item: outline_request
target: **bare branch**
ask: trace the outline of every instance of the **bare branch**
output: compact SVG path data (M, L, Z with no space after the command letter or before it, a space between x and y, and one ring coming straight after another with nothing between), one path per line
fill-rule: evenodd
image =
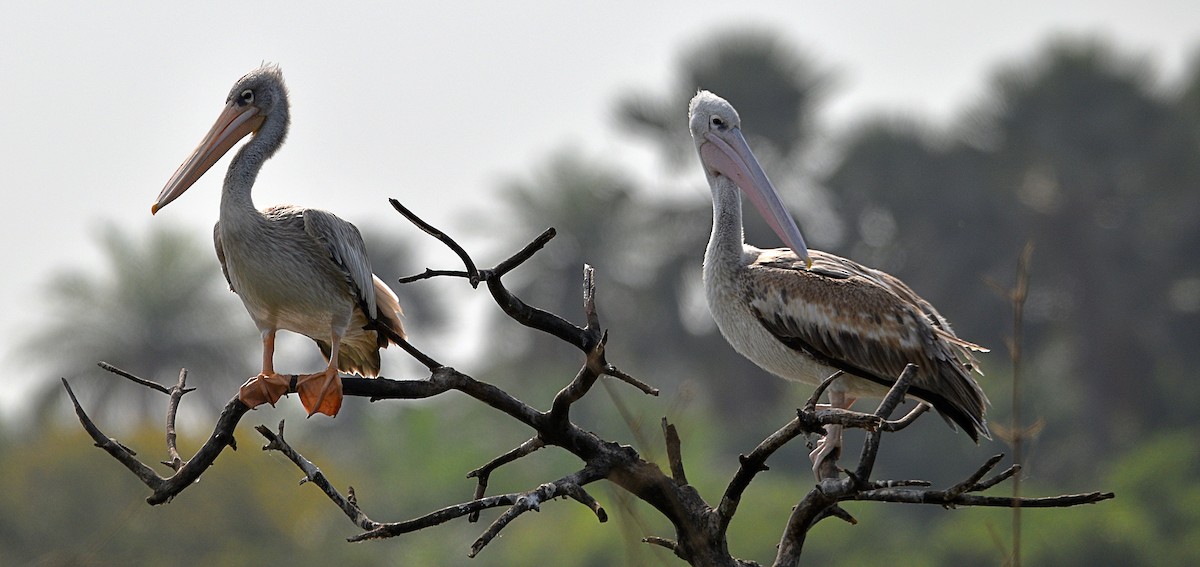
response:
M300 483L311 482L322 490L347 516L354 524L365 530L373 530L381 525L367 517L358 506L351 489L350 498L344 497L336 490L317 466L294 450L291 446L287 444L283 437L284 421L280 420L278 427L278 434L274 433L264 425L258 425L255 429L269 442L262 449L266 451L278 451L284 455L306 474Z
M921 402L902 418L898 420L884 420L880 427L880 431L891 432L895 432L903 429L914 422L921 415L932 408L928 403Z
M825 379L816 387L804 406L805 410L810 412L813 411L816 407L820 398L832 383L844 374L844 371L838 370Z
M403 337L394 332L390 327L384 326L378 326L375 330L388 338L393 343L399 346L432 372L443 365L418 349L410 343Z
M479 272L473 261L463 248L455 241L443 232L424 221L404 206L396 199L390 197L389 201L391 205L407 219L428 234L442 242L460 257L466 268L466 276L473 288L478 286L480 279Z
M1019 473L1022 467L1018 464L1013 464L1006 470L983 482L976 484L974 491L985 491Z
M586 353L595 345L589 344L589 337L586 331L559 316L529 305L518 298L505 288L499 276L503 273L499 267L494 271L484 271L484 276L487 282L489 291L500 308L513 320L523 325L552 335L572 345Z
M565 483L561 489L567 496L589 508L596 516L600 523L605 523L608 519L607 513L597 500L593 497L577 483Z
M146 501L152 505L168 502L198 479L205 470L211 465L226 446L236 449L233 431L237 423L249 408L236 397L227 403L219 418L212 434L192 458L178 468L172 476L163 478L135 457L135 453L115 440L105 436L86 414L66 380L62 379L81 424L98 446L103 449L120 462L153 491Z
M104 435L88 416L78 401L67 380L63 377L62 382L74 406L76 414L84 428L94 440L96 446L106 451L124 465L149 487L156 490L164 481L149 467L142 463L135 457L136 453L114 439Z
M128 379L140 385L147 387L165 394L170 395L170 390L166 387L152 381L141 378L114 366L106 362L101 361L97 363L100 368Z
M168 466L177 472L185 463L177 450L176 417L182 396L193 389L185 389L187 372L186 368L181 368L176 386L170 388L170 399L167 410L166 419L166 441L169 460L161 463Z
M1096 492L1032 498L1028 497L1015 498L1006 496L986 496L971 494L962 494L954 495L948 490L939 491L899 489L880 489L858 492L853 499L863 501L874 501L915 504L934 504L946 507L975 506L998 507L1044 508L1051 507L1055 508L1091 504L1114 498L1115 494L1111 492Z
M484 497L489 480L491 472L502 466L532 453L544 447L545 443L539 437L535 436L517 447L485 464L481 467L471 471L467 475L468 479L473 477L477 479L477 485L474 496L476 500ZM475 511L468 516L468 522L477 522L480 512Z
M681 441L676 427L668 422L664 416L661 421L661 425L665 440L666 449L672 477L678 485L688 485L683 464L681 449Z
M977 484L985 475L995 467L1003 457L1002 453L993 456L971 475L962 481L951 487L945 491L951 499L961 494L976 490Z
M352 542L392 537L440 524L487 509L506 505L511 507L487 529L472 546L469 556L474 557L505 527L518 516L529 510L538 510L541 503L560 496L570 497L590 508L601 522L607 521L607 514L581 486L603 478L603 472L587 468L551 483L546 483L528 492L513 493L477 499L468 502L447 507L418 518L402 522L380 524L375 528L347 539Z
M904 369L878 407L874 415L881 421L887 420L895 409L902 401L915 374L918 367L911 363L906 365ZM863 448L858 464L853 475L860 481L864 481L871 476L883 433L879 427L868 428Z
M403 522L385 523L372 530L347 538L348 542L358 542L373 539L389 538L445 523L451 520L482 510L501 506L512 505L521 494L515 493L488 497L446 507L417 518Z
M600 478L588 474L586 469L552 483L546 483L533 490L520 495L509 509L492 523L488 528L474 543L468 556L474 558L505 527L519 516L531 510L538 511L542 502L548 501L558 496L569 496L593 510L601 523L607 521L607 515L591 496L584 491L582 485Z
M602 370L604 375L613 377L633 386L648 395L655 396L659 396L659 389L651 386L624 372L618 369L613 364L607 364Z
M607 333L604 333L594 349L588 353L587 360L574 379L557 393L552 403L548 418L552 421L566 423L569 419L569 411L571 406L589 392L601 374L599 367L603 364L604 350L607 340Z
M557 235L556 230L552 227L545 230L538 236L518 252L500 263L492 269L487 271L486 279L498 279L509 272L522 264L529 259L552 239Z
M642 539L642 542L663 547L673 552L678 552L678 544L673 540L655 536L648 536Z
M470 278L471 274L465 271L443 270L435 270L427 268L423 273L399 278L397 283L405 284L441 276L452 277Z
M765 463L772 454L799 435L816 432L808 421L798 416L764 440L748 455L739 455L740 466L727 487L717 509L718 520L723 528L727 527L736 511L742 495L757 473L769 470Z

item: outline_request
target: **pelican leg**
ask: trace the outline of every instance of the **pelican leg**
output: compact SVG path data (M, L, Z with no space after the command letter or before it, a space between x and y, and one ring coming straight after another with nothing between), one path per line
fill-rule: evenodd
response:
M837 471L836 462L841 453L843 426L835 424L825 426L826 433L817 443L817 445L809 455L813 464L812 469L818 481L828 478L837 478ZM843 391L829 391L830 402L829 407L839 409L848 409L855 403L856 399L847 397Z
M297 391L309 417L317 413L321 413L331 416L336 416L342 404L342 385L338 371L338 354L341 336L334 334L331 343L329 364L324 371L299 377L297 384Z
M273 356L276 330L272 329L263 332L263 365L262 372L257 376L251 378L242 385L239 391L239 399L248 406L253 408L264 403L268 403L274 406L278 399L288 392L290 385L289 377L277 374L273 368Z

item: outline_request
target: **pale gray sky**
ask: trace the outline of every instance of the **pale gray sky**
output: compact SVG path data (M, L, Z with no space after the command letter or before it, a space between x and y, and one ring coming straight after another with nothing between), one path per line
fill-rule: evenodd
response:
M2 354L12 376L48 379L18 368L10 349L42 322L40 285L59 269L94 264L96 228L108 219L140 233L152 223L184 223L207 239L215 219L225 160L178 201L152 219L149 204L215 118L233 81L263 61L280 63L291 90L293 125L288 142L259 178L254 197L260 206L286 202L329 209L352 222L397 221L383 199L398 196L435 224L460 219L453 206L490 200L500 177L519 175L565 144L608 157L611 164L645 165L647 150L611 126L613 100L629 90L662 91L672 83L679 54L721 30L756 26L780 33L838 75L823 120L832 127L873 111L906 112L943 120L966 107L984 90L986 77L998 64L1028 57L1054 33L1097 34L1112 39L1123 51L1144 55L1171 79L1200 45L1200 14L1191 0L943 2L929 0L850 2L613 2L603 2L363 2L201 2L186 6L171 2L70 3L28 2L7 5L0 23L0 175L6 219L0 226L7 275L0 282L0 320L9 350ZM16 400L0 395L0 414Z

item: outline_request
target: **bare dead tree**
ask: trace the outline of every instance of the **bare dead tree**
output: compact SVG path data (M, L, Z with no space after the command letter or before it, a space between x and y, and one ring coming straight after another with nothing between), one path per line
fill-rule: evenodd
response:
M1113 493L1097 492L1040 498L1015 498L979 494L1018 473L1016 464L984 480L1003 456L995 456L959 483L939 491L926 482L914 480L870 480L883 434L902 430L928 409L923 403L898 421L889 418L903 399L915 366L909 365L874 413L818 408L816 401L838 375L827 378L793 419L739 459L739 467L714 507L686 479L681 440L673 425L662 420L669 470L643 459L633 447L606 440L572 422L570 408L590 392L602 375L620 380L651 396L659 392L607 362L606 335L599 322L593 268L583 267L583 308L586 324L582 327L522 301L504 288L502 277L525 262L555 236L553 228L545 231L518 252L490 269L479 270L465 250L445 234L418 218L394 199L390 202L402 215L457 253L465 270L429 270L401 281L443 277L465 277L474 288L483 283L505 315L530 328L556 337L585 353L585 363L554 398L548 410L536 409L500 388L443 365L399 337L389 337L429 369L429 378L409 380L342 378L344 394L378 400L421 399L457 390L531 428L532 437L467 474L477 481L473 499L404 521L379 522L362 513L352 488L343 496L321 470L284 440L282 420L275 431L261 425L255 429L268 441L264 449L281 452L304 473L304 480L318 486L361 532L347 539L352 542L394 537L466 517L473 522L485 508L507 508L471 545L468 555L474 557L518 517L556 498L569 498L587 507L601 523L607 520L606 511L586 487L603 479L623 489L661 513L674 526L673 538L648 535L642 541L665 547L690 565L743 566L758 564L732 556L726 535L746 489L776 451L800 435L821 434L829 423L864 429L867 433L858 463L842 477L827 478L811 489L797 505L782 532L774 566L797 566L808 531L825 517L855 520L837 504L850 500L939 505L943 506L1064 507L1113 499ZM224 408L209 438L189 461L181 458L175 446L174 418L186 389L186 372L181 372L177 385L168 388L103 363L105 369L170 396L167 412L167 466L174 472L166 478L138 459L132 450L103 434L80 405L65 378L63 382L82 425L98 445L126 467L153 491L146 501L152 505L168 502L197 480L227 446L236 449L234 429L249 409L235 397ZM557 447L578 457L583 464L574 473L514 493L486 496L489 476L497 469L546 447Z

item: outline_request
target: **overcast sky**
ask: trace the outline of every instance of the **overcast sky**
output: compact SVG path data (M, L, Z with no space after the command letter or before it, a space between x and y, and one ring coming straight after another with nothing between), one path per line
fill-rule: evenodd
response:
M95 267L97 228L109 220L141 234L153 223L181 224L210 239L226 159L172 206L151 218L149 204L215 119L234 80L264 61L281 64L292 95L292 130L287 144L260 176L254 197L259 207L284 202L329 209L352 222L397 221L383 199L398 196L434 224L461 219L453 207L493 199L500 179L519 176L565 145L634 169L646 162L646 149L613 126L613 102L627 91L663 92L673 83L679 55L724 30L758 27L782 35L838 77L821 120L831 128L873 112L905 112L944 121L976 100L997 65L1027 58L1055 34L1091 34L1111 39L1122 51L1146 56L1168 80L1175 77L1200 45L1200 13L1190 0L938 2L924 0L855 2L609 2L362 2L198 2L182 9L172 2L72 3L26 2L7 5L0 24L0 181L6 218L0 225L7 276L0 280L0 316L10 376L24 376L11 349L44 321L41 287L54 273L73 266ZM0 393L0 410L16 402Z

